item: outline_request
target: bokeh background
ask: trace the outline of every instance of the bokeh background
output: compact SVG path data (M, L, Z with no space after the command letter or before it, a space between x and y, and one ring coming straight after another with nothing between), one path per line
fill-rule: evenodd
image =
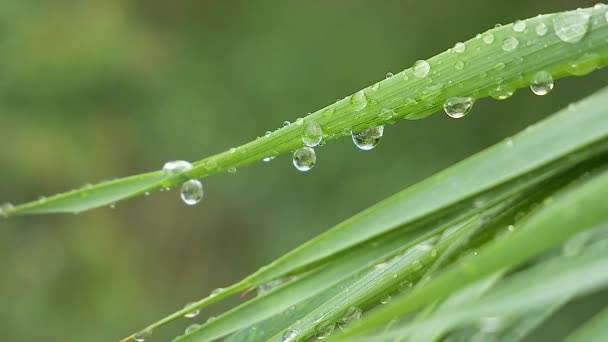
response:
M281 124L327 105L384 77L387 72L399 72L417 60L430 57L495 25L543 13L594 5L594 1L555 0L511 1L466 0L456 1L373 0L173 1L148 0L28 1L0 1L0 202L19 203L98 181L161 168L164 161L176 159L197 160L248 141ZM387 128L382 143L370 153L357 150L348 138L335 141L318 151L318 165L308 174L294 170L289 155L205 180L205 200L194 208L183 205L175 191L159 193L78 215L23 217L0 220L0 331L2 341L115 341L219 287L228 285L321 232L382 199L514 133L606 84L606 70L583 77L560 80L551 94L540 98L523 89L506 101L480 100L466 120L453 120L440 113L422 121L403 121ZM188 322L179 322L157 332L149 341L165 341L179 333ZM202 321L226 307L218 304L195 319ZM557 329L570 323L566 318Z

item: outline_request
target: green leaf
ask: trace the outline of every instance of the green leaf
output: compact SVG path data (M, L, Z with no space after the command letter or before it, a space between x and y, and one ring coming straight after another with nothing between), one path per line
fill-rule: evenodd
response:
M608 340L608 306L600 312L593 317L593 318L578 329L565 340L567 342L583 342L604 341Z

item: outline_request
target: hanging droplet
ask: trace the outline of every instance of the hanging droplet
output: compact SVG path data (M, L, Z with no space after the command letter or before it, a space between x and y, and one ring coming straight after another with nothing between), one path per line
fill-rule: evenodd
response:
M391 119L392 119L395 114L395 112L391 109L386 108L382 108L379 115L378 115L381 120L387 121Z
M575 11L560 13L553 17L553 25L555 33L561 41L571 43L575 43L580 41L586 34L588 30L591 15L592 14L586 11L579 10Z
M198 309L193 311L192 311L185 314L184 315L185 318L193 318L197 316L200 312L200 310ZM191 307L196 304L195 302L191 302L187 304L186 305L184 308L187 309Z
M387 304L391 301L392 297L389 295L385 297L379 302L382 304Z
M387 72L385 78L388 79L394 76L395 75L391 72Z
M311 121L305 126L302 137L302 140L305 145L309 147L314 147L318 145L321 141L323 137L323 133L320 125L314 121Z
M283 334L281 341L284 342L294 342L297 340L299 333L297 330L289 330Z
M482 35L482 39L485 44L492 44L494 41L494 35L492 33L488 32L487 32Z
M462 61L457 61L454 66L456 70L460 70L464 69L465 63Z
M537 24L535 28L535 31L538 36L544 36L547 34L548 30L548 28L546 24L542 22L541 22Z
M362 314L362 310L361 309L357 307L352 306L347 309L347 310L343 316L338 322L337 324L339 328L343 331L347 329L348 325L349 325L361 319Z
M187 181L183 183L181 188L180 195L183 202L188 205L194 205L198 203L202 200L203 196L203 187L201 181L192 179Z
M376 126L367 129L363 131L356 133L352 132L351 136L354 143L359 149L364 150L370 150L377 146L383 136L383 132L384 126Z
M474 99L471 97L454 97L447 100L444 104L444 110L447 115L453 118L461 118L467 115L470 111L474 103Z
M490 96L498 100L503 100L507 99L513 95L515 91L515 89L507 84L499 84L494 90L490 91Z
M296 168L298 170L303 172L308 171L313 168L316 162L316 154L313 148L307 146L298 149L294 152L293 157L293 164Z
M554 86L553 77L549 72L545 71L540 71L534 75L530 88L534 94L539 95L545 95L552 90Z
M200 325L195 323L188 326L185 330L185 334L190 334L196 330L200 327Z
M366 95L363 91L359 91L351 96L351 101L350 101L353 106L354 111L360 111L364 109L367 105L368 104Z
M513 26L513 30L517 32L523 32L526 28L526 24L525 22L521 20L518 20L514 22Z
M430 70L430 65L427 61L423 60L419 60L414 63L413 70L414 75L419 78L423 78L427 76Z
M169 177L177 175L190 170L192 169L192 164L187 161L180 160L176 160L174 161L170 161L164 164L162 171L164 175Z
M462 53L464 52L466 48L465 44L461 42L457 42L454 46L453 50L457 53Z
M139 342L144 342L146 338L150 337L151 336L153 331L150 329L146 329L136 333L133 337L134 341Z
M320 340L329 337L334 330L336 325L334 322L330 321L326 321L319 324L316 328L316 330L315 337Z
M514 37L509 37L503 40L502 49L505 51L512 51L516 49L518 47L519 43L518 39Z

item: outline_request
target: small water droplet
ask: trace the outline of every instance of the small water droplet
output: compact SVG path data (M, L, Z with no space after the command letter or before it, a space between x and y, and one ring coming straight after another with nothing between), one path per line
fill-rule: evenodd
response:
M385 78L387 79L392 77L395 75L391 72L387 72Z
M193 318L197 316L200 312L200 310L198 309L196 310L195 310L185 314L184 315L185 318ZM191 302L187 304L186 304L184 308L187 309L191 307L196 304L195 302Z
M552 90L554 86L553 77L549 72L545 71L540 71L534 75L530 88L534 94L539 95L545 95Z
M144 342L146 338L150 337L151 336L153 331L150 329L146 329L136 333L133 337L134 341L139 342Z
M495 28L499 28L502 27L502 24L498 23L494 25Z
M174 176L190 170L192 169L192 165L190 162L181 160L177 160L173 161L170 161L164 164L162 171L163 172L165 176Z
M515 91L515 89L507 84L499 84L495 89L490 92L490 96L498 100L503 100L507 99L513 95Z
M462 53L464 52L466 48L465 44L461 42L457 42L454 46L453 51L456 53Z
M185 330L185 334L190 334L200 327L200 325L195 323L188 326Z
M302 137L302 140L305 145L309 147L314 147L318 145L321 141L323 137L323 133L320 125L314 121L311 121L305 126Z
M511 51L515 50L518 46L519 45L519 41L517 38L513 37L508 37L503 40L502 49L505 51Z
M499 71L505 68L505 66L506 66L504 62L499 62L495 64L494 69L498 71Z
M210 294L211 297L217 296L218 295L224 291L224 288L217 288L213 290L212 290Z
M336 325L335 323L330 321L326 321L319 324L316 328L316 330L315 337L320 340L329 337L334 330Z
M392 297L389 295L385 297L379 302L382 304L387 304L391 301Z
M418 260L414 260L412 263L412 269L416 271L422 269L423 267L422 263Z
M364 109L367 105L368 103L367 98L364 92L363 91L359 91L351 96L351 101L350 101L353 106L354 111L360 111Z
M299 118L296 119L295 123L297 126L301 126L304 122L304 119L299 117Z
M202 183L198 180L193 179L187 181L183 183L181 188L180 195L183 202L188 205L194 205L198 203L202 200L203 196L203 187Z
M570 43L575 43L580 41L586 34L588 30L591 15L592 14L586 11L578 10L556 14L553 18L553 27L556 34L560 40Z
M447 100L444 104L444 110L447 115L453 118L461 118L467 115L470 111L474 103L474 99L471 97L454 97Z
M216 320L216 317L214 316L210 316L206 321L206 323L208 323L212 322Z
M353 141L356 146L357 147L362 150L370 150L377 146L381 139L383 135L384 126L376 126L367 129L363 131L355 133L353 132L351 135Z
M266 131L265 133L265 137L270 137L272 133L271 131Z
M513 225L509 225L507 228L508 231L510 232L514 231L515 227Z
M482 35L482 39L485 44L492 44L494 41L494 35L492 33L488 32L487 32Z
M283 124L284 127L290 126L291 122L290 124L290 121L284 121Z
M259 286L258 287L257 291L257 295L260 296L265 294L271 291L285 283L285 280L281 278L273 280L272 280L265 283Z
M361 319L362 314L362 310L361 309L357 307L351 306L346 311L342 318L339 320L337 324L340 329L344 331L348 328L348 325L353 323Z
M298 170L303 172L308 171L313 168L316 162L316 154L313 148L307 146L298 149L294 152L293 157L293 164L296 168Z
M227 172L231 174L235 174L237 170L236 167L229 167L227 170Z
M299 333L297 330L287 330L282 336L281 342L294 342L297 340Z
M508 148L514 147L513 146L513 140L511 138L507 138L505 143Z
M461 61L457 61L454 66L455 66L456 71L457 70L462 70L464 68L465 64L465 62Z
M430 65L427 61L423 60L419 60L414 63L413 70L414 75L419 78L423 78L427 76L430 70Z
M526 24L524 21L520 20L516 20L513 25L513 30L516 32L523 32L526 28Z
M384 108L382 108L379 115L378 115L381 120L387 121L393 118L393 117L395 113L392 109Z
M147 191L143 194L146 196L149 196L150 194L151 193Z
M537 24L535 28L535 31L538 36L543 36L547 34L548 30L548 28L546 24L542 22L541 22Z
M263 162L268 162L272 161L275 157L276 156L269 156L264 158L263 157Z
M234 154L236 152L236 148L233 147L229 149L229 153Z
M6 218L7 216L8 218L8 212L12 210L15 207L10 203L5 203L0 206L0 215L1 215Z

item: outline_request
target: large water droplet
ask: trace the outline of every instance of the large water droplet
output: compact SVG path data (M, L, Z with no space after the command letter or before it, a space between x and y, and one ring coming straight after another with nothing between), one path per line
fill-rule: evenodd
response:
M545 71L540 71L534 75L530 88L534 94L539 95L545 95L552 90L554 86L553 77L549 72Z
M294 342L297 340L299 333L297 330L287 330L283 335L281 341L284 342Z
M492 33L488 32L487 32L483 34L482 37L483 42L487 44L492 44L494 41L494 35Z
M174 176L192 169L192 165L190 162L182 160L176 160L174 161L170 161L164 164L162 171L165 175L166 176Z
M202 200L203 196L203 187L202 183L198 180L191 179L183 183L181 188L180 195L183 202L188 205L194 205L198 203Z
M454 46L453 50L457 53L462 53L464 52L466 48L465 44L461 42L457 42Z
M362 310L361 309L357 307L352 306L347 309L347 310L343 316L338 322L338 327L342 330L346 330L349 324L351 324L361 319L362 314Z
M355 133L353 132L351 133L352 139L354 143L359 149L364 150L370 150L377 146L381 139L383 135L384 126L376 126L367 129L363 131Z
M414 75L419 78L423 78L427 76L430 70L430 65L427 61L423 60L419 60L414 63L413 70Z
M559 39L565 42L571 43L575 43L581 40L585 36L588 31L591 13L581 10L560 13L553 17L553 24L554 30Z
M185 334L190 334L200 327L200 325L195 323L188 326L185 330Z
M314 121L311 121L305 126L304 131L302 136L302 140L305 145L310 147L314 147L318 145L322 141L323 133L320 125Z
M467 115L470 111L474 103L474 99L471 97L454 97L447 100L444 104L444 110L447 115L453 118L461 118Z
M541 22L537 24L535 28L535 31L538 36L543 36L547 34L548 30L548 28L546 24L542 22Z
M519 43L518 39L514 37L508 37L503 40L502 49L505 51L512 51L516 49L518 47Z
M515 90L515 89L507 84L499 84L495 89L490 92L490 96L491 96L495 99L500 100L504 100L510 97L514 94Z
M200 312L200 310L198 309L195 310L185 314L184 315L185 318L193 318L197 316ZM184 308L186 309L191 307L196 304L195 302L191 302L187 304L186 304Z
M308 146L297 149L293 155L293 165L300 171L308 171L313 168L316 162L316 155L315 150Z
M316 328L316 329L315 337L320 340L324 339L331 335L335 328L335 323L331 321L321 322Z
M153 331L150 329L146 329L136 333L133 337L134 341L139 342L144 342L146 338L150 337L151 336Z
M521 20L518 20L514 22L513 26L513 30L517 32L523 32L526 28L526 24L525 22Z
M358 92L352 95L351 97L351 101L350 101L353 106L354 111L360 111L364 109L367 105L368 103L367 98L364 92L362 91L358 91Z

